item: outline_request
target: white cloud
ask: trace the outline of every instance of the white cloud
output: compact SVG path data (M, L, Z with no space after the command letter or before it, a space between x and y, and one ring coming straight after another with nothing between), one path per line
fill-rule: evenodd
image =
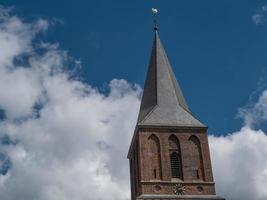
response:
M34 43L35 35L48 28L48 22L42 19L32 23L26 23L17 17L12 16L7 12L1 15L0 32L0 51L5 53L0 55L0 108L5 111L6 118L0 124L0 137L7 136L13 140L18 141L16 145L1 144L0 151L8 156L12 164L7 174L0 176L0 199L10 200L19 199L35 200L100 199L110 199L123 200L129 198L129 189L128 168L126 154L133 131L139 104L139 97L142 90L137 86L131 85L125 81L114 79L109 83L110 93L102 94L96 89L79 81L70 79L69 74L64 71L64 64L70 59L66 53L58 48L58 44ZM37 53L41 47L43 54Z
M12 164L8 172L0 176L0 199L11 200L23 199L32 200L98 200L124 200L129 199L129 170L126 156L139 108L141 90L139 86L129 84L127 81L114 79L109 84L110 91L106 94L101 93L97 89L78 80L71 79L69 74L64 69L65 64L70 60L66 52L59 49L59 44L53 44L41 42L36 43L35 37L39 33L44 31L50 26L43 18L29 24L10 14L11 11L0 7L0 108L5 112L6 118L0 122L0 137L8 137L12 142L0 145L0 153L5 154ZM265 91L254 106L242 112L246 125L239 131L223 137L210 136L210 142L211 152L218 193L232 200L262 200L267 198L265 187L267 183L267 136L261 131L256 131L251 128L255 123L267 121L267 91ZM1 159L0 165L4 164Z
M261 131L255 131L248 127L243 127L240 131L231 134L225 137L220 137L210 136L209 139L210 144L214 175L215 176L217 192L223 196L230 200L263 200L267 199L266 184L267 186L267 136Z
M239 112L240 117L244 118L244 120L245 124L251 127L253 127L260 124L260 123L265 122L267 121L267 90L263 91L257 102L251 106L243 108L240 109Z
M248 200L252 199L257 200L263 200L267 199L266 184L267 186L267 135L261 130L256 130L253 128L267 121L267 90L263 90L257 101L253 104L240 109L239 110L239 117L244 118L244 126L238 131L221 137L209 136L210 147L214 173L218 193L227 198L233 200Z
M263 5L265 6L260 7L255 13L252 17L252 21L257 25L259 25L263 24L266 20L267 5Z

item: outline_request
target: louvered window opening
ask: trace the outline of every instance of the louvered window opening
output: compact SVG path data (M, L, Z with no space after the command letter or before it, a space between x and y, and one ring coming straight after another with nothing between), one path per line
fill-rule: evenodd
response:
M171 165L171 170L173 179L174 178L181 178L181 163L179 157L177 153L172 153L170 157Z

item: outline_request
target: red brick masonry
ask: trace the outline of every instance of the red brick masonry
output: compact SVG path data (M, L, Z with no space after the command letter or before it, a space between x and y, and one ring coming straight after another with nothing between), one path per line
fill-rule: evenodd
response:
M212 170L208 143L207 132L207 128L139 128L137 131L137 136L135 142L134 151L133 151L130 159L132 187L133 199L142 194L167 195L174 195L174 191L175 185L181 183L185 188L185 195L196 195L189 198L197 197L201 199L206 195L211 195L210 198L216 199L215 192L215 184L213 180ZM182 164L182 178L178 179L172 178L170 160L170 145L168 140L171 136L175 136L179 142ZM194 137L197 140L196 145L190 138ZM196 170L198 170L198 176L196 176Z
M139 197L138 196L137 200L224 200L226 199L213 195L205 195L201 196L191 195L183 195L179 196L173 195L143 195Z

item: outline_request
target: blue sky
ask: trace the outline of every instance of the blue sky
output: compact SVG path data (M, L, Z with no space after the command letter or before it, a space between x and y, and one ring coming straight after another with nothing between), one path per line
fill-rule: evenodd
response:
M266 35L267 27L264 23L258 25L253 22L252 18L267 1L254 0L216 1L212 0L198 1L187 0L173 1L126 1L80 0L63 2L48 0L44 1L24 0L7 0L1 3L7 6L15 6L17 14L29 19L39 17L54 21L54 25L42 38L43 40L59 42L61 47L69 52L71 56L82 61L82 68L77 72L83 80L97 87L105 88L106 84L114 78L122 78L134 83L143 85L151 48L152 34L151 7L156 6L160 11L159 18L160 36L181 86L192 111L197 116L210 127L210 132L214 134L220 134L237 130L243 122L237 118L238 108L245 106L256 98L258 89L264 87L265 81L258 83L267 74L267 39Z

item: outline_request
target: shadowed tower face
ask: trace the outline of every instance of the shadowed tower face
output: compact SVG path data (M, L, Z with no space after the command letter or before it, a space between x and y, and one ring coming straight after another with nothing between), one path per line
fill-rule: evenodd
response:
M130 162L131 190L132 200L141 199L223 199L215 195L215 189L212 172L207 134L207 127L192 115L189 109L180 87L176 79L164 49L161 43L157 29L155 29L155 33L150 61L148 68L137 124L130 148L128 156Z

